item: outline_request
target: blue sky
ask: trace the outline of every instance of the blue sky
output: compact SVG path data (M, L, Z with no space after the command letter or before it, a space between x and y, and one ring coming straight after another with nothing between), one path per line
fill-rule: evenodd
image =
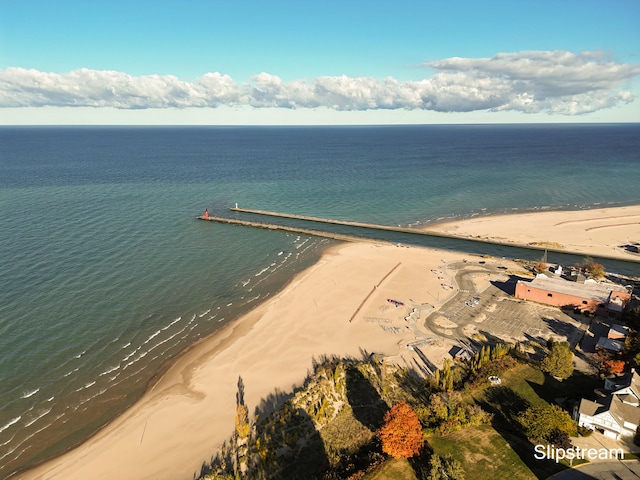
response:
M640 7L640 0L437 1L265 1L233 0L140 1L0 0L0 123L215 123L427 123L640 121Z

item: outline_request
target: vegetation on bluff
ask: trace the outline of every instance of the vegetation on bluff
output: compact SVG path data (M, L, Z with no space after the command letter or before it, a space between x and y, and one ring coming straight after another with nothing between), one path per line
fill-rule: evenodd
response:
M543 374L538 367L510 353L507 345L481 348L471 361L455 364L445 363L444 368L427 380L410 371L388 364L363 351L362 359L327 357L318 360L302 386L290 392L277 391L260 403L250 422L244 402L242 378L238 383L236 426L233 436L202 470L201 479L349 479L414 478L437 479L441 478L475 480L480 473L499 478L533 478L540 475L547 476L565 467L554 463L531 463L534 441L549 441L560 444L576 433L575 424L566 411L549 403L552 395L582 387L583 378L572 377L561 383ZM492 386L487 377L498 375L504 379L502 385ZM478 462L484 466L480 471L475 467Z

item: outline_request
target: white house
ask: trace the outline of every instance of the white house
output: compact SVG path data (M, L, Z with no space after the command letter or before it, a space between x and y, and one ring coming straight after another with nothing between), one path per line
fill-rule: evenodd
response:
M633 436L640 422L640 376L634 371L629 377L627 382L621 385L617 382L609 382L609 385L616 385L617 389L609 394L594 401L582 399L574 410L574 417L578 421L577 425L597 430L611 438L618 439L623 436Z

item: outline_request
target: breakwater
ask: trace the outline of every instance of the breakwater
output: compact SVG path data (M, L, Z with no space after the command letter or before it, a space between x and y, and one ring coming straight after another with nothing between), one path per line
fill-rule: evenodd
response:
M283 231L294 233L317 236L342 241L363 241L363 237L354 236L331 232L281 225L259 222L216 216L198 216L197 219L207 221L258 228ZM384 240L379 240L380 242L384 242Z
M535 245L524 245L511 242L504 242L481 238L471 238L398 226L381 225L332 219L235 207L231 209L233 214L272 217L272 222L258 221L228 216L197 216L199 220L310 235L342 241L363 241L420 246L445 250L454 250L471 254L534 261L540 260L544 256L548 258L547 262L565 265L575 265L583 262L586 254L582 252L577 252ZM596 256L593 260L604 265L607 271L634 277L640 277L640 259L632 258L625 260L610 256ZM296 222L315 224L313 228L297 225ZM288 224L274 223L281 220Z
M231 207L231 211L236 212L271 217L306 221L329 225L339 225L371 230L394 232L406 234L464 241L533 251L585 257L585 253L558 248L539 245L522 244L485 238L469 237L427 230L418 230L414 228L398 226L383 225L352 221L341 220L254 209ZM217 217L214 221L244 225L277 230L285 230L293 232L304 233L339 239L339 235L319 230L309 230L293 227L261 222L254 222L224 217ZM606 255L599 255L598 259L603 259L624 262L640 263L640 258L630 258L622 260L618 257ZM352 241L356 239L363 240L359 237L344 235L345 239Z

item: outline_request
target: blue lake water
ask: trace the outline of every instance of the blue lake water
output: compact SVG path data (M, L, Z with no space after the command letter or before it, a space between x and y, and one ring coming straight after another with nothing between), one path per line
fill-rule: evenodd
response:
M243 207L392 225L418 225L444 218L531 210L589 208L640 203L640 124L614 125L539 125L320 127L0 127L0 477L51 456L84 439L138 398L163 364L198 339L209 334L275 293L297 272L312 264L331 241L311 237L195 221L205 208L221 214L236 203Z

